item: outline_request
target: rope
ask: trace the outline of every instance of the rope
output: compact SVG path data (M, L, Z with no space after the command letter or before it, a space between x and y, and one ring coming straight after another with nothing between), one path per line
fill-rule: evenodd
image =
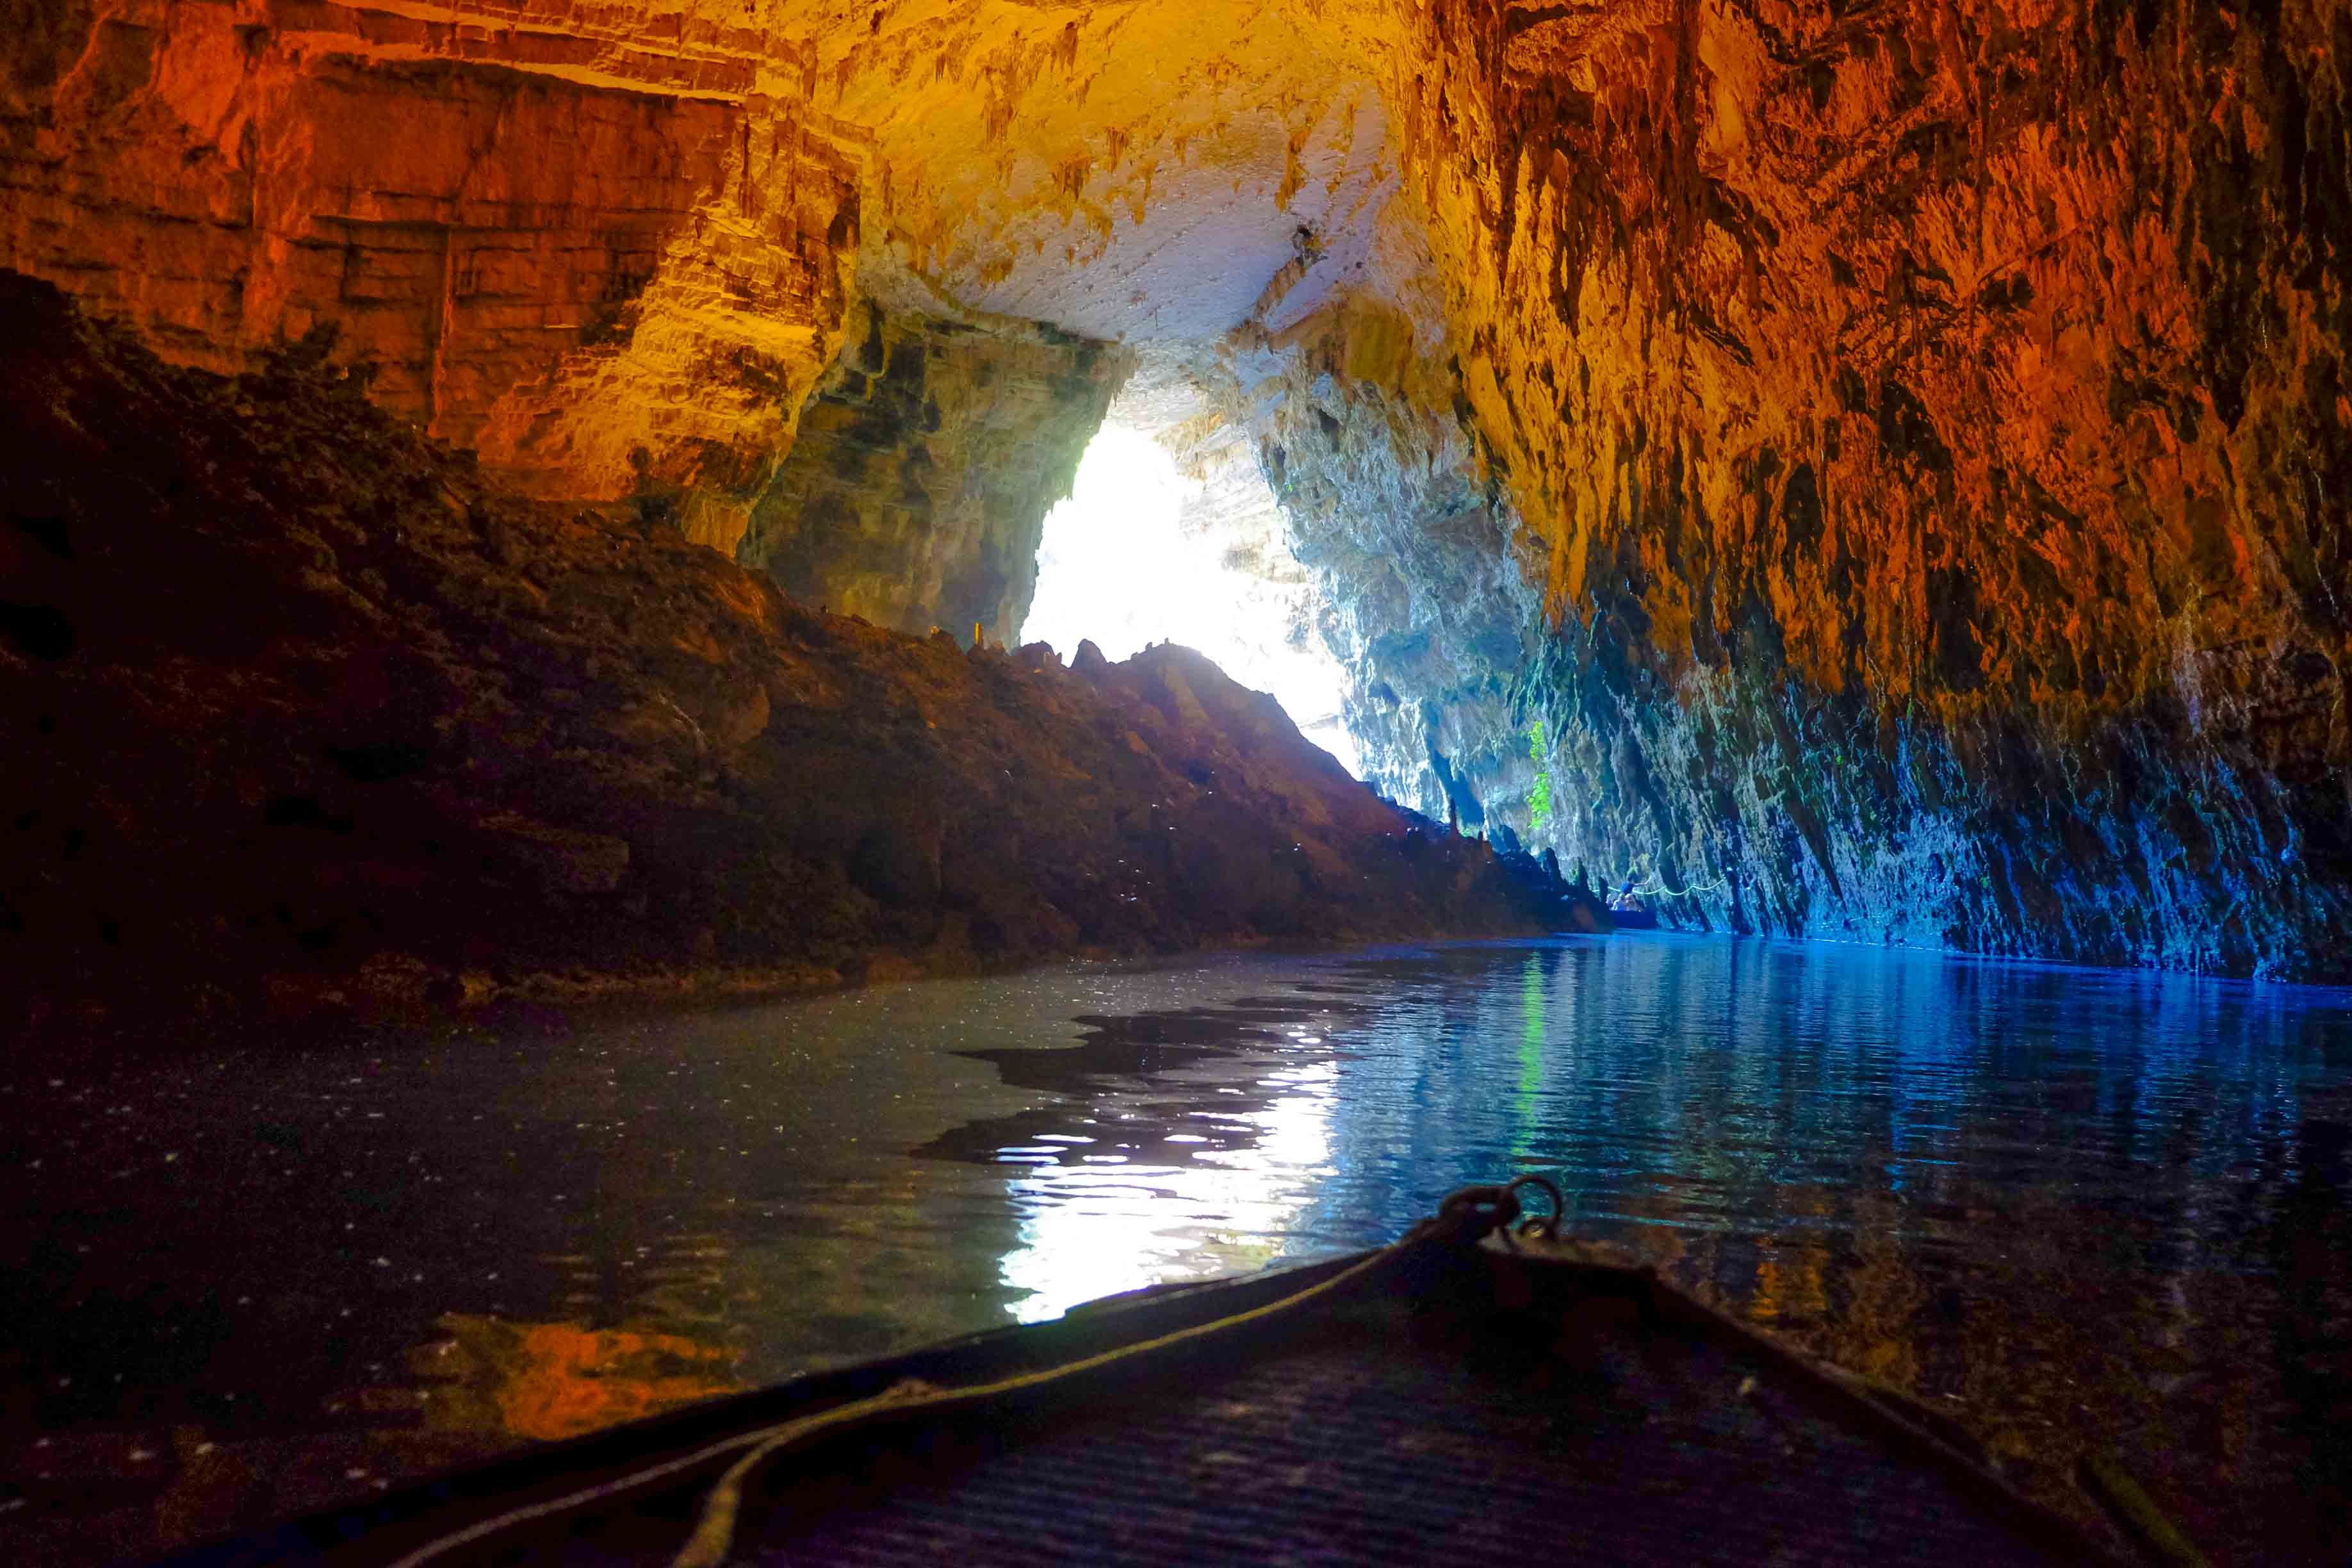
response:
M391 1568L415 1568L522 1525L614 1500L744 1449L707 1494L699 1521L670 1568L720 1568L732 1546L745 1484L767 1460L814 1437L915 1411L942 1411L1033 1389L1270 1319L1337 1291L1405 1252L1444 1237L1471 1241L1507 1225L1520 1213L1517 1194L1525 1185L1547 1191L1558 1215L1565 1212L1556 1187L1541 1177L1523 1176L1505 1185L1464 1188L1444 1200L1437 1215L1331 1277L1273 1302L1048 1368L965 1387L942 1388L911 1378L873 1395L806 1416L729 1437L686 1455L551 1500L510 1510L421 1546L395 1562Z
M1285 1312L1358 1279L1396 1251L1392 1246L1297 1294L1239 1314L1106 1352L1059 1366L957 1389L940 1389L910 1380L871 1398L773 1427L725 1473L706 1497L701 1519L685 1548L674 1558L671 1568L721 1568L731 1546L744 1484L766 1460L817 1434L878 1415L919 1410L940 1411L1032 1389L1212 1335Z

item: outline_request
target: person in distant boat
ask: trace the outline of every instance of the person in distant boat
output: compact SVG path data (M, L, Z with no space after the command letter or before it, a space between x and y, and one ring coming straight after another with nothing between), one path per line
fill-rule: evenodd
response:
M1625 912L1640 912L1646 910L1646 906L1640 895L1634 891L1634 879L1629 876L1609 900L1608 907L1612 911Z

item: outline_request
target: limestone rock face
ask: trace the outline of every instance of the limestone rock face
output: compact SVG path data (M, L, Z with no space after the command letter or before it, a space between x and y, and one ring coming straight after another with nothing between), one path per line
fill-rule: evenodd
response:
M2352 15L2330 3L2239 17L2200 7L1622 8L1605 13L1443 4L1425 11L1395 107L1410 194L1423 205L1465 398L1512 500L1547 548L1541 581L1557 633L1522 671L1525 710L1558 738L1561 852L1709 889L1691 905L1719 923L2287 974L2340 973L2352 868L2352 741L2344 685L2352 637L2352 417L2343 368L2352 309L2352 146L2340 58Z
M826 375L803 412L791 452L755 504L738 559L768 571L791 595L911 632L940 626L966 635L976 625L999 646L1017 639L1034 586L1043 521L1051 505L1068 493L1076 466L1129 363L1125 352L1045 328L1029 333L933 318L902 321L868 303L864 333Z
M1388 795L1430 815L1484 829L1487 803L1510 794L1503 773L1515 728L1525 729L1518 674L1549 639L1540 585L1541 553L1510 506L1473 423L1423 411L1452 401L1453 371L1423 354L1411 317L1360 300L1304 322L1271 363L1283 393L1256 421L1261 459L1286 507L1288 545L1320 586L1319 632L1351 671L1346 720L1361 744L1368 777Z
M49 279L179 361L225 370L322 325L336 332L334 356L373 375L373 395L535 495L636 501L698 542L775 559L797 592L867 606L893 625L1019 626L1035 526L1101 413L1073 384L1115 374L1119 356L1069 339L1212 337L1242 318L1287 265L1305 226L1365 231L1394 173L1372 84L1320 69L1309 18L1229 0L1203 13L1118 5L1094 14L929 0L887 10L772 0L413 6L386 0L29 0L31 24L0 39L0 265ZM923 395L950 422L876 448L860 298L884 305L893 324L936 316L963 337L930 355L1006 381L959 405L951 374ZM856 450L877 468L932 463L855 503ZM804 405L817 414L819 447L779 477Z
M777 22L781 0L699 16L571 5L447 9L292 1L29 0L30 23L0 45L0 263L66 285L94 311L132 323L173 358L224 369L321 324L337 331L339 358L369 367L378 398L551 495L625 495L642 479L730 487L761 476L835 344L845 301L841 255L856 241L856 183L850 155L805 105L806 54Z

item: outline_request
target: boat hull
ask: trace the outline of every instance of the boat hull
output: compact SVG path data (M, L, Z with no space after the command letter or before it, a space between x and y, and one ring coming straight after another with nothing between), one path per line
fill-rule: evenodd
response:
M1538 1240L1436 1238L1276 1274L1116 1300L1050 1324L1002 1331L614 1430L210 1550L183 1563L669 1563L729 1466L745 1470L709 1561L746 1563L1166 1564L1289 1560L1337 1564L1555 1558L1615 1563L2029 1563L2113 1561L2077 1525L2016 1495L1950 1439L1854 1380L1840 1380L1618 1259Z

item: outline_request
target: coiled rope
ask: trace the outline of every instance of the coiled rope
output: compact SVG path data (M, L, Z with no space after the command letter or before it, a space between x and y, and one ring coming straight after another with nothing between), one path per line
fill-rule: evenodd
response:
M1545 1192L1553 1206L1550 1216L1530 1221L1526 1231L1555 1235L1566 1212L1558 1187L1542 1176L1523 1175L1506 1184L1462 1188L1444 1200L1435 1216L1423 1221L1398 1241L1367 1255L1332 1276L1273 1302L1052 1367L969 1386L945 1388L910 1378L866 1398L715 1442L698 1450L550 1500L508 1510L429 1542L398 1559L392 1568L415 1568L540 1521L583 1510L646 1490L731 1454L740 1454L706 1495L698 1523L670 1568L721 1568L732 1547L746 1484L766 1462L816 1437L918 1411L944 1412L1031 1390L1270 1320L1335 1293L1410 1250L1443 1240L1465 1245L1509 1226L1522 1212L1517 1194L1528 1187Z

